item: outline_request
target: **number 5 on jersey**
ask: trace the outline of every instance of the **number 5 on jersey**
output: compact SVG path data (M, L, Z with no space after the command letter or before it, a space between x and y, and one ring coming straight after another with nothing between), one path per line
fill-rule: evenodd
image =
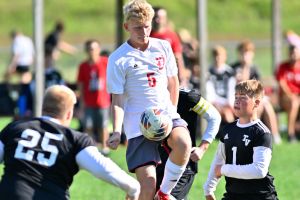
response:
M154 77L155 73L153 72L149 72L148 74L147 72L148 83L150 87L155 87L156 85L156 78Z

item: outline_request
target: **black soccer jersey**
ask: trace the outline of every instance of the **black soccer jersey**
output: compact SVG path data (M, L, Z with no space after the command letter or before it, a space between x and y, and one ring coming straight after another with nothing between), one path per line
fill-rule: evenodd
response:
M224 143L226 159L225 162L227 164L242 165L252 164L253 162L254 149L257 148L264 147L272 149L272 136L269 130L259 119L253 122L246 125L240 124L236 121L224 127L220 134L220 141ZM226 182L226 190L228 193L241 194L261 194L273 192L276 190L273 184L273 178L268 172L265 177L260 179L249 179L246 173L243 178L233 178L225 176Z
M76 154L86 147L93 145L92 139L86 134L80 133L44 118L36 118L29 121L20 121L9 124L0 134L0 139L4 146L4 162L5 166L3 175L0 184L0 195L9 199L21 200L34 199L68 199L69 195L68 189L73 180L73 176L80 170L75 159Z

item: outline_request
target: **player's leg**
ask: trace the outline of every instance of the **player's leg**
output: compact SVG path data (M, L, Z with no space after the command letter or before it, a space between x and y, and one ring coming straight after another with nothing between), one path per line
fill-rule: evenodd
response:
M93 108L85 108L84 114L83 125L83 130L84 132L89 134L95 141L96 143L96 138L94 137L93 130Z
M183 173L190 156L191 148L191 141L189 133L186 127L186 124L184 120L180 119L176 120L173 120L173 127L174 127L168 139L168 144L171 148L172 150L166 163L164 176L160 189L163 193L168 194L170 194L172 189L174 188L179 179Z
M284 94L279 96L280 98L280 106L286 111L288 119L288 133L289 141L292 142L296 141L295 132L295 124L298 110L295 110L295 107L297 107L298 102L290 100L292 99L287 96L287 95ZM299 110L299 107L298 108Z
M156 188L156 173L155 168L157 163L161 162L159 154L157 147L159 143L152 141L148 140L143 136L137 136L139 137L129 139L126 154L127 163L129 171L136 173L137 178L141 186L140 200L153 200L155 194Z
M142 200L153 200L156 190L156 173L155 166L153 165L148 165L146 166L140 167L135 170L136 176L141 186L141 190L139 199Z
M109 117L109 109L103 108L99 108L97 112L97 117L96 115L97 121L96 119L97 128L97 132L99 140L100 141L102 145L102 149L101 152L105 155L107 155L109 153L109 149L106 144L107 139L108 141L109 136L108 129L107 129Z
M171 195L177 199L183 200L187 200L188 194L191 188L194 181L195 173L189 169L186 169L179 180L176 185L173 189L171 193Z

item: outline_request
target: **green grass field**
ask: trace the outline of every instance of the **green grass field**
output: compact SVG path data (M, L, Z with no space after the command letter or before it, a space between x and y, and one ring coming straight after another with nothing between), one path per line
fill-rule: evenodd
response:
M45 14L44 21L45 25L44 30L45 34L51 30L55 20L62 19L66 22L66 29L63 39L80 47L87 38L96 38L104 45L114 46L115 34L115 1L107 0L92 0L88 1L78 0L67 1L55 0L48 1L44 0ZM240 1L218 0L209 0L208 5L208 18L209 40L214 42L232 40L239 40L245 38L270 40L271 34L271 0L246 0ZM294 200L299 199L300 193L300 160L299 156L300 144L288 144L285 139L283 144L279 146L274 146L270 172L275 178L275 183L280 200ZM32 36L32 17L31 12L32 0L13 0L7 1L1 0L0 5L0 47L6 47L6 49L0 49L0 82L9 58L7 46L11 43L8 36L9 31L14 28L19 28L27 34ZM107 200L124 199L125 194L120 190L104 182L100 181L83 171L76 175L71 189L71 199L78 200L91 200L96 199ZM168 9L170 18L174 23L177 30L181 28L187 28L195 37L196 33L196 0L168 0L164 1L158 0L148 0L152 5L162 5ZM202 186L205 181L217 144L214 142L199 165L199 171L190 194L190 200L204 199ZM282 30L292 29L300 33L299 19L300 15L299 8L300 0L282 1ZM63 54L57 63L57 67L68 82L75 82L78 66L85 55L81 52L74 56ZM257 48L255 61L260 67L261 73L265 76L272 76L271 53L269 45ZM118 150L111 153L110 157L124 169L126 169L125 158L125 147L121 146ZM229 63L236 59L235 46L227 45ZM219 185L216 193L219 200L224 190L224 180ZM9 122L10 118L0 118L0 129ZM2 165L0 165L0 174L2 174ZM76 128L76 122L72 125Z
M275 184L278 194L280 200L294 200L299 199L300 193L300 183L299 179L300 171L300 160L299 156L300 148L299 144L288 144L284 136L284 142L280 145L273 146L273 156L270 168L270 172L275 178ZM71 199L78 200L94 200L98 199L105 200L115 200L124 199L125 195L123 191L110 185L103 181L97 179L85 171L81 171L75 176L73 184L70 189ZM188 199L195 200L204 199L202 187L204 183L217 146L217 141L214 141L201 161L199 165L199 172L196 177ZM120 146L118 150L112 151L109 157L113 160L125 170L126 170L125 151L125 146ZM220 199L224 191L224 179L221 180L216 192L217 199ZM0 118L0 130L11 120L9 118ZM3 165L0 165L0 173L2 175ZM73 127L77 127L76 120L72 125Z

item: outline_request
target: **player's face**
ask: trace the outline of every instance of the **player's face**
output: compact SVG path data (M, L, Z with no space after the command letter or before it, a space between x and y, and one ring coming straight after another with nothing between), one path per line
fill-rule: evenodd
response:
M247 51L245 51L241 52L240 57L241 55L241 61L245 64L251 64L253 60L254 56L254 52L249 50Z
M236 93L235 95L234 110L235 115L240 118L251 118L253 113L253 110L255 106L255 102L254 98L249 97L249 96Z
M130 36L129 40L127 41L135 48L141 49L143 50L148 47L149 37L152 28L151 25L151 20L149 21L142 22L136 19L130 19L129 21L124 24L124 26L125 30L129 32Z
M101 49L99 43L95 42L91 43L90 45L86 50L89 56L91 57L98 56L100 55L100 51Z

